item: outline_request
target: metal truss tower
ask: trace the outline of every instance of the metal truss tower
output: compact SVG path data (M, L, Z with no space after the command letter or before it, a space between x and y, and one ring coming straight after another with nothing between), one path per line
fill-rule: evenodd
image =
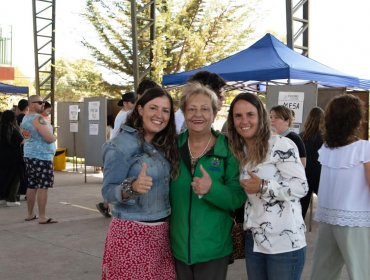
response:
M145 76L150 75L151 68L151 64L153 59L153 47L155 36L155 0L141 0L143 1L130 0L131 4L132 37L133 55L133 65L134 87L136 89L139 83Z
M309 57L309 0L302 0L296 1L290 0L286 0L286 15L287 37L287 44L289 48L293 49L297 49L301 51L302 55ZM294 5L293 2L297 2ZM293 24L296 23L296 26Z
M56 0L32 0L33 10L34 53L35 61L35 78L36 94L41 95L45 101L50 98L50 102L53 109L54 107L55 79L55 4ZM54 124L54 110L52 110L51 119L52 124Z

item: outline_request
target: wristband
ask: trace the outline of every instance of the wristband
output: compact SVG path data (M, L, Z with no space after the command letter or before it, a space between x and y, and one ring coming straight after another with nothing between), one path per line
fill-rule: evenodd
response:
M263 179L262 180L260 188L260 193L263 194L267 191L267 187L268 181Z

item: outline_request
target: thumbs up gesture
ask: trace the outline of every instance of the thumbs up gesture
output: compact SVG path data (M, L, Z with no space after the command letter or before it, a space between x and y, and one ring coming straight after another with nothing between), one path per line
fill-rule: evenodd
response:
M251 194L257 193L260 191L262 182L262 179L255 174L254 172L248 171L247 172L250 177L251 178L245 179L241 179L240 182L246 193Z
M204 166L200 165L200 169L202 174L202 177L194 177L192 182L191 185L193 189L193 190L198 196L202 196L208 193L212 185L212 181L211 178L207 172L203 167Z
M142 168L137 178L133 183L132 186L132 190L139 193L144 194L148 192L151 188L153 183L152 182L152 177L146 175L147 169L147 165L145 162L142 164Z

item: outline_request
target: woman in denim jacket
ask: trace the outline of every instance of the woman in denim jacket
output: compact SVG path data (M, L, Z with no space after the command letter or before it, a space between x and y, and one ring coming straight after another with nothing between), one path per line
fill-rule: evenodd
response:
M105 200L113 205L112 213L113 217L106 239L102 269L102 279L175 279L174 265L169 242L169 230L168 217L171 211L169 200L169 185L171 177L177 174L178 166L178 155L176 143L176 134L174 118L173 102L169 94L160 87L156 87L148 90L144 96L137 101L133 111L128 117L122 132L103 146L104 175L102 193Z

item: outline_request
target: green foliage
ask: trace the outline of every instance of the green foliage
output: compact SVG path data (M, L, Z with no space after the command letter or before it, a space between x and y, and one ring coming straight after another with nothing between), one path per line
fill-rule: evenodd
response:
M113 86L104 81L100 72L96 67L95 63L85 59L73 61L69 61L62 59L56 60L56 82L55 101L81 101L84 97L99 96L103 95L109 98L118 97L121 91L121 87Z
M197 68L215 62L244 48L247 39L254 30L246 21L254 11L253 8L258 0L244 2L238 6L235 1L197 0L187 0L183 1L173 0L156 1L156 18L155 27L156 37L154 45L151 78L160 83L163 75ZM84 39L83 44L88 48L94 58L106 68L125 77L123 83L133 85L131 24L130 9L130 1L102 0L87 0L85 17L93 26L99 38L99 43L91 43ZM139 40L139 49L145 48L145 41ZM148 1L136 1L140 7L144 6ZM142 39L150 37L146 32L141 33ZM140 66L142 70L145 65L145 61ZM146 24L142 22L139 26Z

